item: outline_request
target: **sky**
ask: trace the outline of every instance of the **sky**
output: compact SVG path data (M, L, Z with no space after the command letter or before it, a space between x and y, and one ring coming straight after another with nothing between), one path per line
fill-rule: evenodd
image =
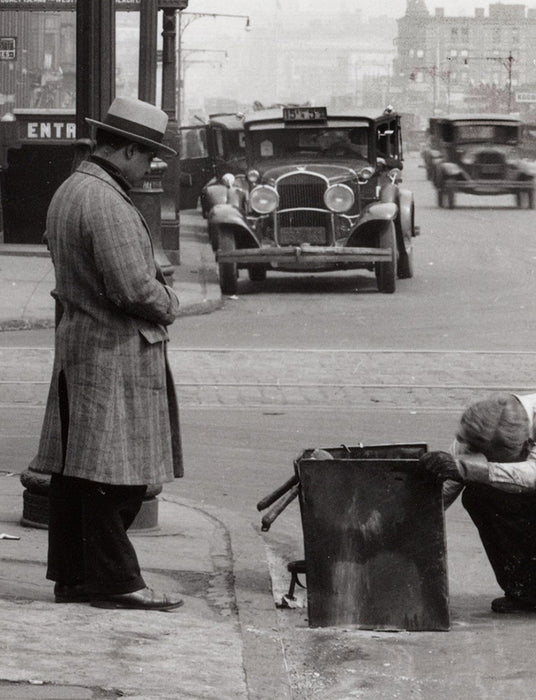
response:
M241 47L254 45L262 56L262 43L267 41L268 32L277 31L277 22L284 24L286 14L289 26L299 27L302 16L314 22L308 24L309 34L317 16L322 14L318 21L318 32L328 25L330 16L336 16L337 22L344 22L345 12L356 17L356 10L361 11L364 19L386 15L394 21L389 24L392 34L388 38L391 49L397 20L405 15L408 0L189 0L189 4L183 15L214 14L214 17L184 17L182 21L184 78L183 99L185 105L184 114L190 109L197 109L205 99L224 96L246 103L258 100L266 104L289 99L284 93L284 87L278 83L277 75L272 79L266 66L259 60L264 72L257 75L240 63ZM536 0L475 0L423 0L431 16L435 15L435 7L443 7L445 16L474 16L476 8L483 8L487 17L490 4L519 5L536 9ZM309 82L296 83L295 101L315 98L315 90L322 89L309 78ZM301 34L296 32L296 45L300 44ZM240 19L226 17L222 15L239 15ZM249 17L250 25L246 26L244 16ZM341 91L343 87L334 84L334 89ZM321 50L329 51L327 45ZM385 67L384 74L390 69Z
M190 0L188 10L192 12L214 12L237 13L253 15L257 13L269 13L279 8L282 12L301 10L328 14L335 8L361 8L365 16L386 14L396 18L404 16L406 7L406 0L350 0ZM490 4L495 4L490 0L424 0L429 11L433 15L435 7L443 7L446 15L467 15L472 16L476 7L487 9ZM536 8L536 0L503 0L502 4L522 4L531 8Z

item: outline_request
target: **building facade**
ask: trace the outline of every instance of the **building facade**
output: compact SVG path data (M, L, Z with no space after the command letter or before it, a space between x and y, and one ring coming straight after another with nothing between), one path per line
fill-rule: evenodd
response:
M500 3L490 4L488 9L476 8L473 16L446 16L443 8L437 7L431 14L424 0L407 0L406 14L398 20L397 55L393 68L393 90L400 95L405 110L427 115L455 112L511 112L529 116L536 108L536 11L521 4L507 5Z

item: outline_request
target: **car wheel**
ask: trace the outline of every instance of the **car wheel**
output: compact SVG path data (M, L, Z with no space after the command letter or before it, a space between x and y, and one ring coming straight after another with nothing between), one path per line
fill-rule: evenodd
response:
M264 282L266 279L266 269L262 267L248 267L248 273L249 279L254 282Z
M394 293L396 288L397 264L396 239L394 224L390 223L388 227L379 235L378 247L383 249L387 248L391 248L391 258L387 262L375 262L375 273L377 282L378 290L383 293Z
M534 193L534 189L532 188L527 190L521 191L516 194L516 201L518 208L534 209L535 200Z
M412 206L411 215L411 226L402 237L402 244L400 250L398 251L397 272L399 279L411 279L414 275L413 248L413 240L415 229L415 213L414 206Z
M400 253L398 260L398 277L401 279L410 279L414 277L413 245L409 245L405 250Z
M219 276L221 292L227 296L232 296L237 294L237 281L238 277L237 270L237 264L228 262L219 262ZM222 252L233 252L236 248L234 235L231 231L222 230L219 235L219 250Z

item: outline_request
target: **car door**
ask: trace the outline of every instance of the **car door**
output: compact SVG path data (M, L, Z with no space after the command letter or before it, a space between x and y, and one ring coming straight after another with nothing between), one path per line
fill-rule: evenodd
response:
M197 126L181 127L180 132L181 139L180 156L180 209L195 209L203 187L214 173L213 159L210 152L207 125Z

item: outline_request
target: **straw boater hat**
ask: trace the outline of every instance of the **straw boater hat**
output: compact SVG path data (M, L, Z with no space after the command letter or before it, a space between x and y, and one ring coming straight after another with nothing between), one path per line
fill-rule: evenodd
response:
M122 97L117 97L111 104L103 122L92 119L86 117L86 122L93 126L118 134L146 146L153 147L158 155L177 155L176 151L162 143L168 120L167 114L152 104L134 98Z

